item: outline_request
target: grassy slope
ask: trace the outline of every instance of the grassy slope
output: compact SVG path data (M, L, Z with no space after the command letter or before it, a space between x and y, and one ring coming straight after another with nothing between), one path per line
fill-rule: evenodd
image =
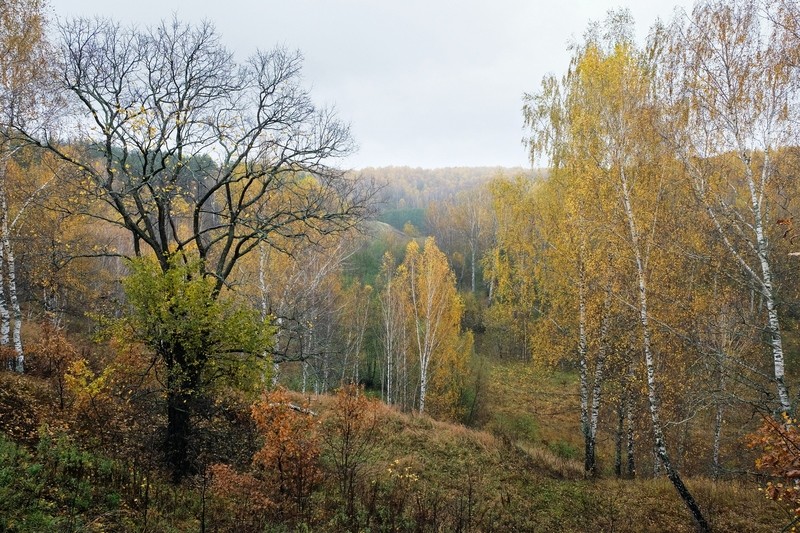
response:
M540 466L560 458L566 472L581 472L582 444L578 418L579 406L577 374L542 370L525 363L512 362L492 364L489 393L491 417L488 425L493 431L509 436L519 448L526 449ZM590 482L562 481L563 484L580 487L592 507L585 510L594 531L693 531L687 512L667 479L616 480L608 477ZM700 504L716 531L780 531L791 519L781 508L761 495L756 484L738 481L715 481L700 477L685 480Z
M407 469L418 477L412 490L415 495L436 493L444 506L465 504L469 492L475 503L478 529L489 531L694 531L689 515L667 479L619 480L612 479L584 480L579 457L569 458L577 446L577 424L561 423L575 416L574 377L568 374L546 374L522 365L494 365L491 378L492 418L491 424L501 435L437 421L424 416L412 416L383 408L379 442L368 468L367 476L384 477L388 468ZM785 512L758 492L758 486L733 481L713 482L703 477L686 480L717 531L777 531L788 522ZM324 413L328 398L315 398L316 407ZM511 435L504 429L511 423Z
M577 447L577 425L572 421L575 412L574 377L568 374L545 374L520 364L494 365L490 389L493 434L433 420L425 416L407 415L381 405L376 440L360 476L362 486L379 485L403 506L406 522L395 530L414 530L412 517L439 513L438 530L447 531L466 526L475 531L693 531L688 515L666 479L623 481L608 479L590 481L582 479L580 457L572 457ZM788 519L776 505L764 499L754 486L731 482L714 483L705 479L689 479L688 483L717 531L779 531ZM0 431L26 441L39 417L47 417L45 408L29 405L47 401L47 394L39 391L45 384L0 372ZM314 397L311 406L323 416L333 405L330 397ZM163 523L175 523L178 517L170 518L170 507L163 508ZM10 416L22 403L29 404L21 418ZM190 529L196 520L183 515L179 522ZM319 524L316 530L336 530ZM183 498L197 497L187 493Z

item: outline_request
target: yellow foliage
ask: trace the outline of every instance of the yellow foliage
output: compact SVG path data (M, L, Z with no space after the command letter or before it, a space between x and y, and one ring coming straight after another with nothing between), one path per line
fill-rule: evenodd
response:
M76 396L78 403L82 400L89 400L108 393L108 388L112 382L115 369L113 365L109 365L98 375L90 369L85 359L78 359L70 364L65 375L65 380L68 390Z

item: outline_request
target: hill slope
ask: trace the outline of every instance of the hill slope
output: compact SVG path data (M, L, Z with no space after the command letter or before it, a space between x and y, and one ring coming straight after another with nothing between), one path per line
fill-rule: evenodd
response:
M203 521L207 529L248 531L281 530L306 527L314 531L374 530L378 531L693 531L691 520L666 479L636 480L584 480L579 462L566 456L563 450L501 431L498 435L395 410L375 401L364 404L375 417L364 437L367 444L355 452L351 510L340 489L336 453L341 445L341 396L291 397L294 403L304 403L312 412L320 437L322 479L305 502L308 512L290 514L264 513L272 527L256 519L258 507L251 501L236 500L231 494L208 489L209 478L201 476L180 486L171 485L157 470L149 470L145 482L133 463L106 458L102 449L85 450L64 425L55 439L44 433L36 448L31 448L30 428L55 422L56 410L45 405L53 399L44 380L0 373L0 531L93 531L146 528L153 531L199 530ZM687 480L717 531L779 531L788 519L775 504L762 498L754 486L728 481L715 483L705 479ZM255 523L234 522L232 501ZM255 473L255 480L268 485L270 472ZM12 415L25 405L24 417Z

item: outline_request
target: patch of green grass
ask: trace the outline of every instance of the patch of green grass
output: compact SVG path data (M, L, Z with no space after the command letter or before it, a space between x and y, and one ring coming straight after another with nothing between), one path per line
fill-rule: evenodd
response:
M501 412L493 416L491 421L490 428L493 432L515 441L520 441L535 442L538 437L538 426L537 422L531 414L525 413Z
M61 521L56 515L56 504L46 498L47 481L46 474L41 464L36 463L29 452L7 439L5 435L0 432L0 531L32 531L57 531L60 527Z
M548 448L556 455L562 458L567 459L577 459L579 456L579 452L578 448L567 442L559 440L548 444Z

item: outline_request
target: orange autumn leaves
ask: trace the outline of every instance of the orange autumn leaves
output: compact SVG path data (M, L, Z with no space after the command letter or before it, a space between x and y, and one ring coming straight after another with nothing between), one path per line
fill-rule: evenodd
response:
M361 479L361 468L365 463L365 457L375 443L380 402L365 395L364 390L352 385L340 388L330 409L321 414L311 410L307 402L300 405L286 389L279 388L263 395L261 400L252 406L251 412L262 446L253 455L250 468L244 473L229 465L217 464L210 468L211 492L214 497L211 512L232 531L262 531L264 523L277 519L308 521L312 510L312 496L326 478L330 478L340 489L339 498L352 502Z
M786 413L782 413L782 420L776 420L769 416L764 416L764 422L758 431L748 437L748 445L764 453L756 460L756 468L773 478L762 488L767 498L780 502L789 508L795 516L800 517L800 486L798 482L800 478L800 428L797 420L792 418Z

